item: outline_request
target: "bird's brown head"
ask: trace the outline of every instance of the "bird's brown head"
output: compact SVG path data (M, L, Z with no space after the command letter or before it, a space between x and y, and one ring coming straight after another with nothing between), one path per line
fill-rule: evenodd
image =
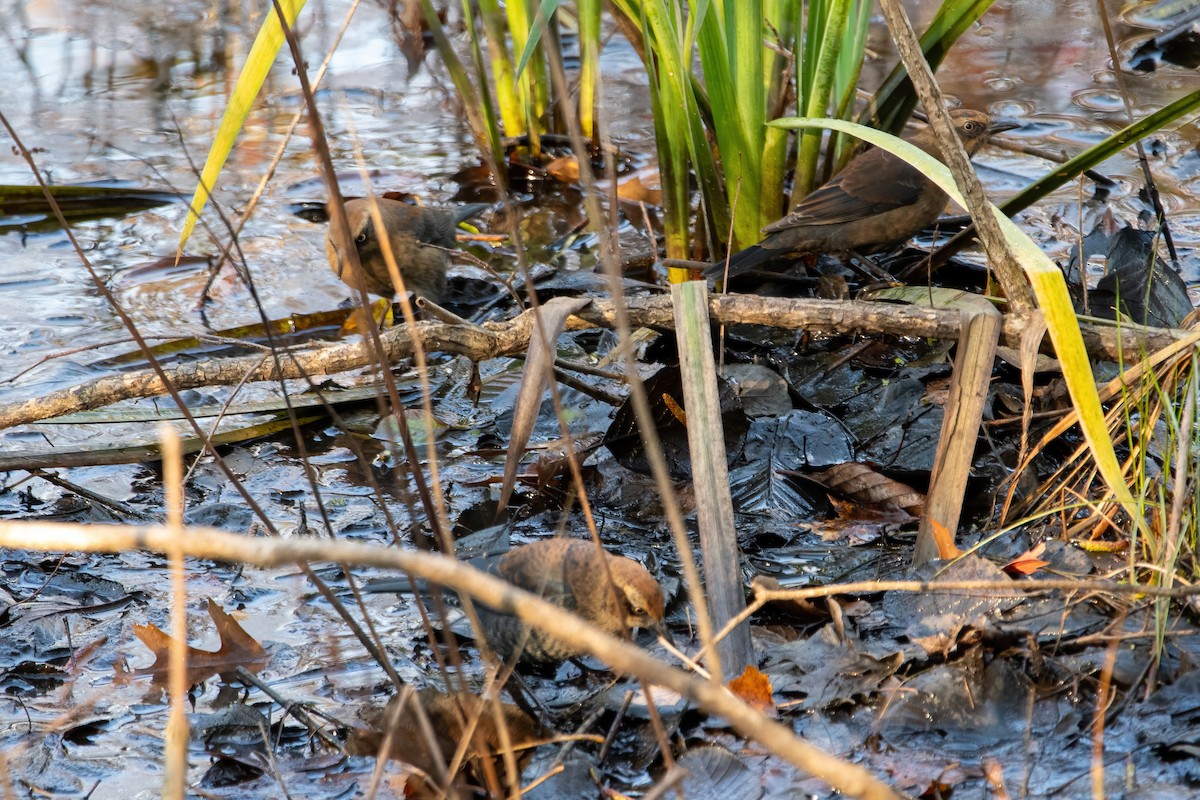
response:
M974 155L987 141L992 134L1013 129L1016 125L1006 122L995 121L986 113L968 109L957 109L950 112L951 121L968 154Z
M390 280L385 283L372 274L369 263L378 253L379 247L369 203L363 199L353 199L344 204L347 224L363 273L363 284L367 292L389 296L392 292ZM356 288L353 263L342 250L332 223L325 239L326 254L331 268L337 277L351 287Z
M657 581L642 565L631 559L622 557L611 557L609 567L612 578L618 593L626 627L661 630L665 611L665 604L661 587Z
M361 268L362 284L368 292L386 297L393 297L395 289L380 239L386 238L394 261L408 290L436 301L445 289L447 260L445 249L454 245L454 216L446 211L418 207L386 198L359 198L345 202L346 220ZM353 288L357 288L357 280L350 260L341 250L332 225L326 237L326 254L331 267L338 277ZM383 227L377 229L374 219L376 208Z

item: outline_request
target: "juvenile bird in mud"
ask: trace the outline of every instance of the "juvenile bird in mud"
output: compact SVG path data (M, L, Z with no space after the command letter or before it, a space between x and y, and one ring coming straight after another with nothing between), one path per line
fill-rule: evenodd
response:
M653 576L636 560L599 550L591 541L563 538L553 538L519 546L498 557L472 560L473 565L577 614L583 619L614 635L626 629L646 628L663 631L664 601L662 589ZM528 626L515 616L494 610L476 601L475 606L488 644L505 660L517 654L521 660L531 663L555 663L582 655L580 651L542 631ZM404 581L377 581L366 586L372 592L401 591L411 588Z
M347 221L362 270L362 284L368 292L389 298L393 297L395 290L380 243L381 235L373 222L372 202L376 203L383 223L383 233L389 241L393 258L404 281L405 288L418 296L438 301L445 291L448 260L446 249L455 247L455 226L487 206L480 204L470 204L451 209L426 208L382 197L353 199L345 203ZM326 237L326 254L331 267L339 279L356 289L357 283L351 264L341 251L331 228Z
M761 229L765 236L760 242L730 257L727 275L734 276L777 258L798 252L828 252L860 250L904 241L934 223L946 205L949 197L919 170L877 146L856 156L835 177L799 201L785 217ZM1018 127L1009 123L995 123L985 112L961 109L950 112L952 122L969 155L973 155L984 145L991 134ZM907 141L940 160L940 151L933 129L928 127L906 137ZM727 264L722 259L705 270L709 277L724 276Z

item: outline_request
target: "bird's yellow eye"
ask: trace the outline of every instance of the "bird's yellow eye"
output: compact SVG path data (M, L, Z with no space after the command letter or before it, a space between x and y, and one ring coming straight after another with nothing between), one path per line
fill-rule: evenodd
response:
M970 121L965 124L964 128L967 132L972 133L977 131L979 127L978 123L974 121Z

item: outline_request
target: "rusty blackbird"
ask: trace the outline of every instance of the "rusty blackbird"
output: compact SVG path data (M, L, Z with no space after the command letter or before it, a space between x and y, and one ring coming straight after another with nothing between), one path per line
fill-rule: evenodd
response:
M436 302L441 299L446 287L447 249L455 247L455 226L487 206L480 204L472 204L449 209L423 207L381 197L349 199L345 204L348 225L356 247L363 274L363 286L368 292L389 298L394 296L395 291L380 244L380 233L374 225L371 207L373 202L377 204L394 259L407 290ZM331 231L326 235L326 254L332 270L343 281L355 289L356 283L350 262L342 257Z
M558 537L514 547L503 555L474 559L469 563L575 613L612 635L636 627L663 632L664 600L662 589L656 579L636 560L599 550L591 541ZM581 655L580 651L542 631L527 625L514 615L498 611L477 602L475 606L488 643L502 658L509 659L515 655L525 662L545 664L559 662ZM365 588L370 592L411 591L408 582L384 580L370 583Z
M949 200L947 195L913 166L880 148L873 148L856 156L835 177L799 201L786 216L762 229L764 239L729 258L728 275L733 276L784 256L802 252L830 252L860 250L904 241L935 222ZM994 122L986 113L958 108L949 114L969 156L974 154L994 132L1013 129L1017 125ZM906 137L911 144L940 159L940 152L933 129L928 127ZM724 276L727 264L722 259L705 270L710 277Z

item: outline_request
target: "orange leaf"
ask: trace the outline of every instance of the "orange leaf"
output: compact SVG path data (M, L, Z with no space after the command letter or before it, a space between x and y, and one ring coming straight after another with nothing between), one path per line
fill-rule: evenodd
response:
M747 665L742 675L729 681L728 686L733 693L752 707L770 716L776 716L776 711L773 696L772 686L768 677L752 665Z
M686 426L687 422L686 413L680 404L676 401L674 397L667 393L663 393L661 396L664 403L676 419L682 424Z
M1005 572L1014 576L1032 574L1042 567L1047 566L1050 562L1038 558L1045 550L1045 543L1042 542L1014 559L1002 567Z
M933 537L938 549L940 559L952 559L957 558L962 555L962 551L957 547L954 541L954 537L948 529L943 524L933 519L929 519Z
M213 600L208 599L208 612L213 620L220 638L221 646L217 651L204 651L188 646L186 658L189 684L199 683L215 675L228 673L242 665L252 672L257 672L267 664L268 657L261 645L242 629L234 619L220 608ZM165 681L170 660L169 653L171 637L155 625L133 625L133 632L155 656L155 661L150 667L135 671L139 675L151 674L153 683L160 683Z

